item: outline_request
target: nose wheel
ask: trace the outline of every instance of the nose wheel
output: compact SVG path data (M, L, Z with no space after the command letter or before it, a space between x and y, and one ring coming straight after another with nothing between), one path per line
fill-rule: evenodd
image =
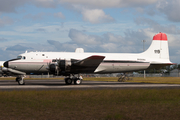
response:
M17 77L16 80L17 81L19 85L25 85L24 77Z

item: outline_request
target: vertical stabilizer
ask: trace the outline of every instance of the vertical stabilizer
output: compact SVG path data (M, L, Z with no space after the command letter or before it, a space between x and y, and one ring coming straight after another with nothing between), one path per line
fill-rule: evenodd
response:
M169 53L168 42L167 35L165 33L161 33L161 32L157 34L153 37L153 40L150 46L143 54L146 58L148 58L153 61L160 62L172 63L169 60Z

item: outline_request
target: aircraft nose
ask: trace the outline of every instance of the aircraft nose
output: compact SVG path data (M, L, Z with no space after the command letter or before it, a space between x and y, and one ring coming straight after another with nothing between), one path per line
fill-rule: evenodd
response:
M3 66L8 68L9 66L9 62L7 61L5 62L4 62Z

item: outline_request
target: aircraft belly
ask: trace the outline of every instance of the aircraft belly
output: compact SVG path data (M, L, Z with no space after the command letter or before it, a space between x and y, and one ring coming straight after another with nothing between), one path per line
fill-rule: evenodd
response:
M148 63L107 63L109 64L105 63L101 63L99 67L95 70L95 73L113 73L126 72L135 71L147 69L150 65L150 63L146 62Z

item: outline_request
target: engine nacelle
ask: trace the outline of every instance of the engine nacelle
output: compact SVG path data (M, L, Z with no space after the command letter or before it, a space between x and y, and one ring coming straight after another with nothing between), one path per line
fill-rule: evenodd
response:
M53 63L49 65L49 70L51 73L55 73L57 70L57 65L54 63Z
M60 60L58 63L59 70L63 73L69 73L71 70L71 61L69 60Z
M64 75L69 74L69 73L71 70L71 61L69 60L59 60L57 61L56 59L56 62L49 64L49 71L54 74L57 75Z

